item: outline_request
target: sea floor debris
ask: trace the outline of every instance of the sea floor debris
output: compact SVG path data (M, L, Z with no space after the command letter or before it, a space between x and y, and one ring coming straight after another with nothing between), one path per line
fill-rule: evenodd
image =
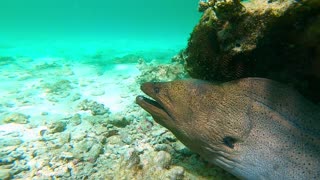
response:
M80 63L71 65L67 59L59 58L48 59L48 63L41 63L36 59L17 65L11 65L11 71L16 71L17 77L11 77L9 72L5 70L5 65L1 66L0 76L2 81L6 86L0 89L1 96L0 109L0 179L57 179L204 179L234 179L234 177L217 167L212 166L205 162L197 155L191 152L168 131L154 122L150 116L134 103L135 96L140 93L140 82L152 80L171 80L185 76L183 65L178 63L160 64L155 61L125 64L121 64L127 71L111 70L103 73L97 72L95 67ZM31 76L22 80L20 76L27 71ZM106 93L94 94L98 89L102 90ZM14 62L19 62L19 59L12 58ZM29 68L21 68L22 65ZM132 73L128 75L123 72Z

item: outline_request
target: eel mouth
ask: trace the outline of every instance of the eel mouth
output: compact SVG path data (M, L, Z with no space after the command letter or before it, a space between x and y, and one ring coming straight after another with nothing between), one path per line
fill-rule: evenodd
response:
M138 96L137 96L136 100L137 104L140 104L138 105L143 104L147 105L151 106L149 105L156 107L156 108L164 110L164 108L156 101L140 95Z
M166 109L159 103L156 101L140 95L136 97L136 103L151 114L152 115L156 115L158 117L163 117L170 116Z
M171 105L167 105L163 103L159 94L158 95L160 88L161 83L152 83L148 82L150 83L145 83L141 85L141 89L149 98L142 96L141 95L136 97L136 103L153 116L154 120L160 124L164 126L166 124L168 124L164 121L174 120L173 119L169 110Z

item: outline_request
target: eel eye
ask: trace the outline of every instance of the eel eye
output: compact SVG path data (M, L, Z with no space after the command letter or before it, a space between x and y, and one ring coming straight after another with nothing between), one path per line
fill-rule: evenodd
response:
M234 138L229 136L227 136L223 138L223 143L230 148L234 149L232 148L234 148L234 144L238 141Z

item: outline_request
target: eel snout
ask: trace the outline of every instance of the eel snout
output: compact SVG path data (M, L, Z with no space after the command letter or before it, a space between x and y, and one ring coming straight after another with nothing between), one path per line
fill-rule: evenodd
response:
M164 106L159 95L160 89L159 84L161 83L145 83L141 85L141 89L146 95L150 97L150 98L145 97L140 95L136 97L136 103L152 115L155 120L160 124L166 127L166 125L168 121L172 121L172 117L168 110L168 107Z

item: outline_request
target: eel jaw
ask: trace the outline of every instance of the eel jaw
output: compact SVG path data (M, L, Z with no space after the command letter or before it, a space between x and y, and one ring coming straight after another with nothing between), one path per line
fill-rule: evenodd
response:
M164 126L166 126L165 123L166 120L172 120L171 116L170 115L166 109L159 103L158 102L140 95L136 97L136 103L152 115L155 120L155 121Z

